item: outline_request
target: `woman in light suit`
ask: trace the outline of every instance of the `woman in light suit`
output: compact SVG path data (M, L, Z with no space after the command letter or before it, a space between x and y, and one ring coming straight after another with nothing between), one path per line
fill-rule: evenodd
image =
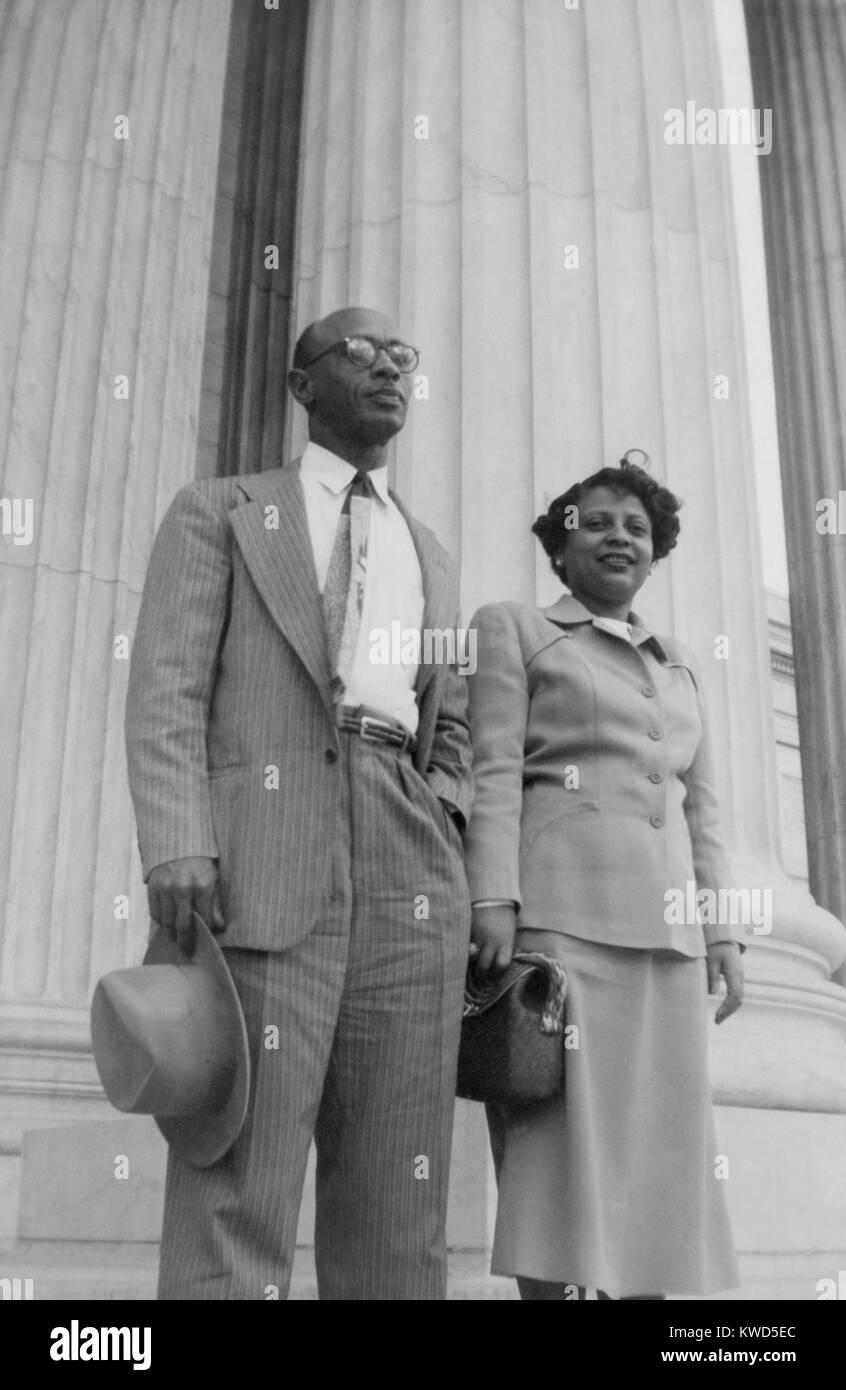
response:
M736 1285L737 1272L717 1160L707 1066L706 999L725 980L727 992L715 1015L719 1024L741 1005L743 927L688 919L683 909L699 890L729 887L713 781L701 678L692 654L677 641L651 634L630 607L652 566L677 544L679 501L646 472L624 460L569 488L532 527L571 595L543 610L516 601L486 605L476 614L477 668L469 683L476 794L466 842L478 974L504 970L516 946L560 957L568 973L566 1084L561 1097L523 1111L488 1110L500 1200L491 1271L517 1276L523 1299L570 1299L594 1287L602 1298L648 1298L716 1292Z

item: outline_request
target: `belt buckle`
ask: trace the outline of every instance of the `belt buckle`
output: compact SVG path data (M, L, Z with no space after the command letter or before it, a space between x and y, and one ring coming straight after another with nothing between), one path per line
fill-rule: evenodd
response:
M371 728L383 730L388 734L392 733L400 737L400 731L395 729L386 721L372 716L362 715L360 719L360 736L364 741L381 742L390 741L385 737L369 732Z

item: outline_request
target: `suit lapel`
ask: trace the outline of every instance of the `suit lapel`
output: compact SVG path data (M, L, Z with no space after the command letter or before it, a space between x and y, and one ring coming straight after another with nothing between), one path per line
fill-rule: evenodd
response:
M232 528L246 565L275 622L317 685L328 710L333 711L324 618L308 527L304 498L296 461L286 468L239 480L241 488L252 501L229 512ZM265 525L270 518L274 525Z
M239 479L240 488L252 500L230 512L232 529L248 569L278 628L296 652L319 689L329 711L334 711L330 690L330 673L322 603L317 580L297 459L285 468ZM390 493L408 527L419 558L424 593L423 630L451 628L455 620L450 577L439 547L430 532L411 516L396 494ZM415 685L418 702L435 674L436 665L421 660ZM264 524L271 514L275 527ZM278 509L273 514L267 513L268 506Z

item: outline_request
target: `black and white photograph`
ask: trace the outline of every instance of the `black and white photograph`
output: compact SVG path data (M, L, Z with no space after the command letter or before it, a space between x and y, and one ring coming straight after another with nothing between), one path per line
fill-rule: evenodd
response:
M45 1364L107 1360L156 1370L156 1306L177 1302L609 1301L664 1304L638 1313L652 1340L642 1362L801 1362L790 1304L846 1301L846 0L0 0L0 768L0 1301L55 1304ZM563 1316L565 1340L616 1315L575 1310Z

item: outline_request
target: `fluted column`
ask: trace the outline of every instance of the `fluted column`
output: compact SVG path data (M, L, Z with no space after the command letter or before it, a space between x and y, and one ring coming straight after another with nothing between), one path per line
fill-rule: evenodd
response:
M291 400L284 386L292 348L289 337L299 135L308 0L284 0L280 8L268 8L259 0L248 0L232 7L223 108L200 412L197 476L256 472L280 466L284 417Z
M749 1004L712 1042L716 1095L730 1106L846 1111L846 995L830 978L846 954L845 928L785 875L779 863L776 768L755 471L757 443L750 417L750 383L760 364L739 281L739 250L763 263L755 236L734 207L738 182L757 177L755 152L664 141L669 108L727 106L722 46L744 42L740 4L612 0L569 8L557 0L363 0L354 7L313 0L304 104L296 296L296 327L345 302L385 308L422 352L419 397L396 447L395 476L399 491L461 561L466 616L481 601L506 597L550 601L555 585L528 527L539 510L572 481L638 445L650 452L655 472L685 499L681 544L648 585L641 609L658 630L676 633L696 650L704 669L718 746L720 791L730 829L734 885L773 891L773 934L751 939Z
M3 537L0 619L5 691L0 707L0 899L3 1003L0 1012L0 1148L14 1149L22 1125L63 1114L78 1119L100 1094L88 1050L87 1002L95 979L105 970L136 959L147 925L125 770L122 724L129 647L154 529L173 493L193 476L229 0L19 0L0 15L0 152L3 194L0 206L0 285L4 307L3 357L0 361L0 438L3 498L32 500L33 532L29 545ZM122 898L133 903L129 921L122 916Z
M810 884L819 902L841 917L846 916L846 484L846 52L846 5L840 0L810 0L801 6L780 0L746 0L755 102L776 112L773 152L761 164L761 178L777 391L780 449L791 578L791 619L794 642Z

